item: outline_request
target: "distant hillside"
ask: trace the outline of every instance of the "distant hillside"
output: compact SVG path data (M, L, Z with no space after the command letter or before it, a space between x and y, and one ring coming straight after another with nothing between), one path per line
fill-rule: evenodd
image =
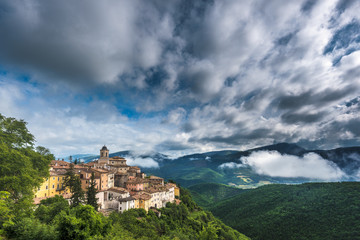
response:
M360 239L360 182L344 182L342 183L309 183L298 185L270 185L247 191L213 205L210 210L215 216L220 218L224 223L245 234L255 240L266 240L317 239L322 240L332 239L351 240Z
M358 179L358 172L360 172L360 147L341 148L330 150L307 150L295 144L285 143L279 143L273 145L265 146L244 151L229 150L192 154L173 159L166 155L157 152L141 153L140 154L134 151L122 151L110 153L110 157L119 156L131 159L130 164L135 165L139 165L145 173L159 176L168 179L174 180L183 186L188 187L196 184L213 182L243 188L252 188L272 183L293 183L314 182L316 179L293 177L294 178L275 177L259 174L251 167L243 164L242 159L257 151L276 151L281 154L291 155L301 157L308 153L314 153L318 154L323 158L337 165L343 171L347 174L342 180L354 180ZM97 159L99 156L82 157L87 162ZM146 164L149 160L154 164Z
M195 202L201 206L206 208L219 201L236 195L242 192L247 191L234 187L228 186L223 184L211 183L204 183L200 184L194 185L188 188Z

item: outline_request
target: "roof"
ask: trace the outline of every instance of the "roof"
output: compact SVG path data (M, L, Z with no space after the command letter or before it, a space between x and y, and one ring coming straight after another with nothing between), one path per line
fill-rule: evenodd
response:
M107 147L104 145L101 150L102 151L107 150L108 151Z
M126 163L125 164L117 165L112 164L108 164L108 166L117 167L115 168L124 167L129 167Z
M168 185L172 187L177 188L177 185L174 183L169 183L165 184Z
M140 183L144 183L147 181L141 178L134 178L129 180L128 179L127 183L132 184Z
M118 187L113 187L109 189L106 191L110 191L119 193L123 194L124 193L128 193L128 190L124 188Z
M125 158L118 156L113 156L115 157L111 157L110 160L127 160Z
M56 169L56 171L52 170L54 171L50 171L50 176L65 175L67 171L66 169Z
M141 169L137 166L130 166L130 169L136 169L140 170Z
M140 192L142 193L138 193L134 195L132 195L133 198L139 200L149 200L151 199L151 195L149 195L149 194L145 192Z
M173 188L177 188L178 186L177 187L175 183L168 183L164 185L166 186L173 187Z
M65 161L59 160L52 160L50 164L52 166L70 166L70 163Z
M163 178L155 176L150 176L149 179L154 179L155 181L155 179L159 180L163 180Z
M136 200L134 198L130 196L130 197L123 198L119 198L118 201L121 202L126 202Z
M101 173L108 173L109 171L104 169L96 168L92 168L92 172L93 171Z

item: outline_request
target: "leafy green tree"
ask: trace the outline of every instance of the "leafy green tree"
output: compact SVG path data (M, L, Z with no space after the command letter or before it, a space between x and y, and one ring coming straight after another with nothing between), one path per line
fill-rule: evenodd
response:
M0 142L4 143L10 147L15 148L19 148L32 147L34 144L35 139L33 135L29 132L26 126L27 123L23 120L19 120L10 117L8 118L0 114Z
M218 238L217 231L221 230L220 229L214 222L209 222L207 226L205 227L203 227L203 229L198 235L198 239L201 240L209 240L216 239Z
M6 191L10 193L9 199L13 201L12 211L16 217L23 217L24 213L26 215L31 213L31 208L33 196L35 189L40 186L44 179L49 176L49 165L54 156L49 151L42 147L38 148L44 152L38 152L33 149L34 141L34 137L29 132L26 127L26 123L22 120L17 120L13 118L7 118L0 114L0 191Z
M27 217L16 220L15 224L10 227L7 228L7 234L9 238L9 239L26 240L50 240L59 239L58 237L58 233L54 225L43 223L41 222L37 219L33 217Z
M95 176L93 172L91 175L90 184L88 188L87 189L87 204L93 206L96 211L98 210L97 198L96 197L97 191L96 187Z
M12 220L13 220L14 216L12 215L10 207L11 203L9 197L10 195L11 194L5 191L1 191L0 194L0 240L1 238L2 240L1 235L4 234L4 228L8 227L14 224Z
M96 212L92 206L86 205L80 205L73 208L67 212L63 211L56 217L54 221L60 234L60 239L68 240L87 239L94 236L105 236L111 229L111 225L109 221L99 213Z
M72 192L71 201L71 207L75 207L84 202L84 192L81 186L81 181L79 177L75 173L74 164L70 164L70 168L67 170L64 182L65 187L69 187L71 194Z
M41 201L38 207L35 211L35 216L44 223L48 223L52 221L55 217L58 214L62 211L68 211L70 206L69 205L68 201L61 196L60 195L56 195L56 196L42 200Z

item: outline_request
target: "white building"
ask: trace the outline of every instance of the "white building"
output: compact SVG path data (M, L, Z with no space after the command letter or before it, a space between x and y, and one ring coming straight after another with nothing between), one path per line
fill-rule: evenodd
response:
M98 203L100 207L100 209L112 209L121 212L134 208L135 208L135 199L131 197L129 192L126 189L122 188L114 187L104 191L98 192L96 196L98 199Z

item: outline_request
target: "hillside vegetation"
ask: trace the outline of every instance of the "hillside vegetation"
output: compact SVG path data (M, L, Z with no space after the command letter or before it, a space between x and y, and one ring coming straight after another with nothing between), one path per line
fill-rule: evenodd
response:
M201 206L201 207L205 207L205 208L213 205L213 204L230 197L232 197L242 192L247 191L234 187L228 186L223 184L211 183L204 183L200 184L194 185L188 188L195 202Z
M273 239L279 240L302 239L332 239L351 240L360 239L360 183L356 182L345 182L341 183L309 183L298 185L269 185L250 190L216 204L210 208L211 212L225 223L250 237L254 239L268 240Z

